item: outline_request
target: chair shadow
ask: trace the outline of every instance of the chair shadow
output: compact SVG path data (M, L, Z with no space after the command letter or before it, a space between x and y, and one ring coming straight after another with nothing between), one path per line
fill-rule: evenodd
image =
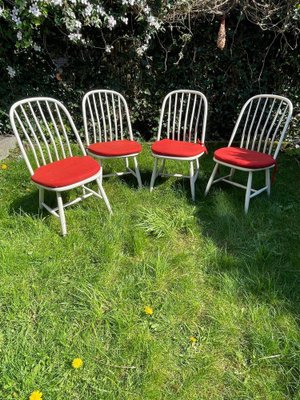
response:
M17 198L10 204L9 211L10 214L20 214L20 213L28 215L32 217L38 218L47 216L51 215L43 208L39 209L39 190L35 190L27 194L25 194ZM54 192L49 191L45 191L45 200L46 204L53 208L57 206L56 195ZM68 192L65 192L62 194L63 198L63 202L68 201L69 197L70 197Z
M222 182L212 186L208 195L204 198L205 182L197 185L195 208L195 215L200 233L216 246L217 255L210 265L212 274L228 274L238 281L239 291L246 296L250 294L255 297L263 304L273 304L275 297L284 302L285 306L291 314L295 315L299 322L300 306L299 290L300 284L300 253L299 249L300 225L300 220L298 211L300 207L299 194L295 193L292 184L278 185L271 190L270 199L265 192L251 200L248 215L244 214L244 205L245 191ZM285 206L295 214L293 226L286 226L286 217ZM212 164L210 160L204 166L204 175L208 177L212 169ZM284 162L287 176L280 177L284 182L288 182L288 170L290 161L287 157ZM259 186L264 180L264 176L258 176L256 182ZM242 175L238 175L238 181L243 180ZM197 196L201 188L202 196ZM286 205L287 200L290 204Z

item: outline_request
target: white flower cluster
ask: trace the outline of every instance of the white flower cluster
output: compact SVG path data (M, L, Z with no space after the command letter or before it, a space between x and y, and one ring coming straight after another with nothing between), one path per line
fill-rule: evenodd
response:
M29 7L29 12L35 16L36 17L37 17L41 16L41 12L37 4L38 3L35 3Z
M15 7L13 7L13 8L10 15L11 15L11 18L14 23L18 26L21 24L21 20L19 16L19 10Z
M145 38L145 40L144 44L136 49L137 55L141 57L143 56L146 51L149 47L149 43L151 39L151 35L149 34L147 34Z
M151 27L153 27L157 30L159 30L161 26L161 24L153 15L149 15L147 18L147 21Z
M82 39L82 34L80 33L70 33L68 36L71 41L76 42L81 41Z
M111 53L111 52L113 48L113 46L107 45L106 44L105 50L107 53Z
M14 78L16 74L16 72L11 66L7 66L7 69L6 67L9 76L10 78Z
M114 17L110 15L107 20L107 25L110 30L112 30L117 23L117 22Z
M107 53L112 53L113 46L108 43L118 39L112 35L118 32L117 28L124 30L129 23L129 19L134 22L143 24L143 34L138 35L133 42L139 44L136 50L137 55L142 57L149 48L150 41L157 31L161 30L161 23L157 17L153 15L151 9L148 4L148 0L115 0L115 2L108 2L92 0L24 0L21 7L19 2L6 12L4 6L0 6L0 16L4 16L11 24L16 33L16 42L19 48L23 46L24 34L21 27L30 26L35 28L26 30L26 43L24 40L24 47L30 45L36 53L41 51L41 47L35 42L34 37L39 31L50 10L54 17L51 22L65 30L68 38L71 42L83 44L91 43L89 38L84 38L86 30L82 30L87 27L92 27L103 30L102 32L105 45L103 50ZM16 73L12 67L7 67L7 72L12 79ZM123 6L118 13L114 3L118 3Z

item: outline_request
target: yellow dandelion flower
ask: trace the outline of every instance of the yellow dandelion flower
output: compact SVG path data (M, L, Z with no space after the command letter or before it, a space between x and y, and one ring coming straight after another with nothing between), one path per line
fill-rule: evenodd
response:
M30 396L29 399L30 400L42 400L42 395L43 395L41 391L37 390L38 391L33 391Z
M83 360L80 358L76 358L74 359L73 359L72 363L72 367L76 369L81 368L83 365Z
M197 342L197 338L193 336L192 335L189 339L192 344L195 344Z
M144 309L145 314L148 315L153 315L153 309L149 306L145 306Z
M1 169L3 170L7 170L8 166L5 164L1 164Z

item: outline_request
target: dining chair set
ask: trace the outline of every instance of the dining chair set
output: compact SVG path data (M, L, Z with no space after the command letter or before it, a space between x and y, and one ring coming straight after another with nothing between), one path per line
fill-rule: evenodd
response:
M82 103L82 111L85 136L84 144L68 110L60 101L47 97L37 97L24 99L17 102L10 108L10 121L23 157L31 175L31 179L39 188L39 207L45 209L60 220L62 236L66 235L67 231L64 208L93 195L103 200L111 214L112 210L103 186L103 177L131 174L137 179L138 188L143 187L138 162L138 156L142 150L141 144L134 139L128 106L124 97L118 92L111 90L93 90L85 94ZM244 212L248 212L250 199L264 191L270 196L271 182L271 170L276 171L276 160L287 132L293 110L292 102L285 97L271 94L262 94L250 98L242 108L227 146L216 150L213 158L215 165L205 190L207 195L212 184L221 181L246 189ZM207 151L205 143L208 109L208 103L204 94L195 90L176 90L167 94L162 103L157 138L151 147L154 163L150 185L152 192L157 176L171 176L188 178L190 182L191 196L195 202L195 183L199 175L199 160ZM189 163L189 175L165 173L166 160L184 161ZM125 161L124 171L104 175L105 161L118 158ZM252 187L253 172L265 171L265 185L257 190ZM62 193L75 188L82 188L81 194L76 198L64 203ZM45 201L45 190L56 192L57 207L51 208ZM247 186L234 181L233 177L236 170L248 172ZM229 167L229 173L224 176L216 177L221 167ZM97 188L88 185L92 182L96 182Z

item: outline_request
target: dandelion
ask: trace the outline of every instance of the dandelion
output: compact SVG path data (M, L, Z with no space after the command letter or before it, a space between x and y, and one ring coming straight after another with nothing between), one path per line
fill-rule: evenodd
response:
M192 335L189 339L191 343L191 344L195 344L197 342L197 338L193 336Z
M38 391L33 391L30 396L29 399L30 400L42 400L42 392L41 392L37 390Z
M8 166L5 164L1 164L1 169L3 170L7 170Z
M73 359L72 363L72 367L75 369L78 369L82 367L83 365L83 360L80 358L77 358Z
M145 314L148 315L153 315L153 309L149 306L145 306L144 309Z

